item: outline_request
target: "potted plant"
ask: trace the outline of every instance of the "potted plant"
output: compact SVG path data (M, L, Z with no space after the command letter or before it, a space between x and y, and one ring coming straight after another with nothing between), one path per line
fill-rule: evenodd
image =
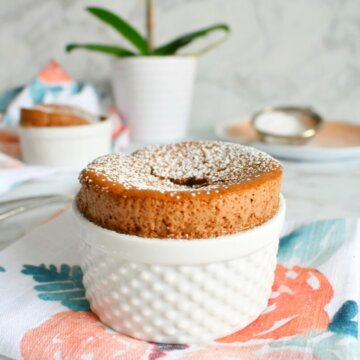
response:
M215 47L224 41L229 31L229 27L225 24L216 24L184 35L160 46L155 46L154 39L154 21L153 0L147 0L147 36L145 37L119 15L99 7L88 7L87 11L116 30L131 44L133 48L127 48L117 45L89 44L79 44L71 43L66 46L67 52L77 49L84 49L99 52L113 56L111 80L116 104L129 127L132 140L142 142L168 142L180 140L185 137L192 96L193 85L197 61L197 57ZM195 40L215 31L221 31L225 33L224 37L196 53L185 55L179 55L178 51Z

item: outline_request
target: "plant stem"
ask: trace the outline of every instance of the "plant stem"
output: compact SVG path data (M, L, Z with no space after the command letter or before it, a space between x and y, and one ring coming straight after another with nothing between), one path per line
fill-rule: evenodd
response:
M152 53L154 49L154 13L153 0L147 0L147 30L148 46L149 52Z

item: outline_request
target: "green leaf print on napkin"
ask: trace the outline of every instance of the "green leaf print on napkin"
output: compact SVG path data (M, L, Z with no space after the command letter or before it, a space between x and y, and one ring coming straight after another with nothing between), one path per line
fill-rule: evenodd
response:
M300 227L296 229L287 235L281 238L280 243L278 257L278 261L288 267L300 264L305 267L317 267L325 262L341 247L345 240L346 228L346 223L344 219L338 219L334 220L327 220L314 222Z
M340 334L349 335L357 339L358 337L358 326L357 317L359 312L359 308L358 303L352 300L349 300L345 302L335 314L332 321L329 325L329 330Z
M83 276L82 269L78 266L70 266L66 264L62 264L59 269L54 265L47 266L43 264L38 266L32 265L25 265L21 272L26 275L31 275L36 282L41 283L41 285L34 286L34 289L39 292L38 297L43 300L48 301L59 301L64 306L71 310L78 311L89 311L90 307L88 302L85 298L85 291L82 280Z
M0 272L5 272L6 271L4 267L0 266Z

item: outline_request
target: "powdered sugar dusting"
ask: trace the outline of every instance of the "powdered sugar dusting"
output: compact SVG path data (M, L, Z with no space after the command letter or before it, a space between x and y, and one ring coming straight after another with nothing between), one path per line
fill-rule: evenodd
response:
M280 167L279 163L267 154L254 148L231 143L208 141L192 141L171 145L147 147L137 151L131 155L121 154L111 154L95 159L82 173L79 180L83 183L90 182L89 172L103 176L107 180L115 184L120 184L127 189L152 190L162 192L181 192L185 191L200 192L222 189L232 185L249 181Z

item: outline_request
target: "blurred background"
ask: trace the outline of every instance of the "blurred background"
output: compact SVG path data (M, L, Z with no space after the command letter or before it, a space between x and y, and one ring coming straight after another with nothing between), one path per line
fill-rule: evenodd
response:
M156 12L156 45L185 32L219 22L227 22L232 28L230 39L220 47L200 59L189 129L211 132L216 123L233 119L256 110L270 104L310 104L326 116L360 123L360 1L356 0L225 0L155 0ZM66 54L63 47L70 42L85 42L118 43L122 41L115 31L92 18L83 8L90 5L102 6L121 14L139 28L144 29L144 0L104 0L100 1L68 0L13 0L0 2L0 46L1 52L0 91L29 81L51 58L55 58L75 79L92 81L105 88L109 88L110 57L104 55L82 51Z

